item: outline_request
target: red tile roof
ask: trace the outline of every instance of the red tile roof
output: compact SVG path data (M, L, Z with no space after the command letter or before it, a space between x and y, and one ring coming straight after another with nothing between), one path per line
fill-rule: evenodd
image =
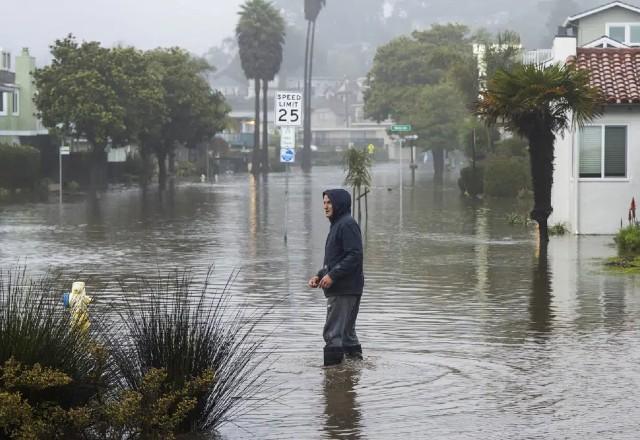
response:
M590 72L591 85L601 90L608 104L640 104L640 48L622 49L617 48L597 49L577 48L577 57L573 57L568 61L575 63L578 68L585 69Z

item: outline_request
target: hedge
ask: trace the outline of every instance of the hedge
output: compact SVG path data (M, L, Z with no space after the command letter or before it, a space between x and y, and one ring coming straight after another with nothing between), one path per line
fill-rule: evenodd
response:
M16 145L0 144L0 186L8 189L27 188L33 188L39 179L40 173L40 151L34 147L23 145Z

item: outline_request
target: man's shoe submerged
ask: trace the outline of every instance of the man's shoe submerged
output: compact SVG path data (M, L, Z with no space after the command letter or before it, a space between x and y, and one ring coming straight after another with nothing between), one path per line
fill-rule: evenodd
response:
M361 345L358 345L354 346L348 346L344 347L344 351L347 358L355 360L362 360L363 358L362 349Z
M331 366L340 364L344 358L344 352L342 347L324 347L324 366Z

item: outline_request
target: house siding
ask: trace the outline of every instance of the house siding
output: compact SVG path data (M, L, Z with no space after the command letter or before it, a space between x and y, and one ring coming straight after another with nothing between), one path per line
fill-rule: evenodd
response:
M623 106L619 108L608 108L603 116L592 121L589 125L627 125L627 177L623 179L575 179L578 174L577 163L579 163L579 146L578 135L567 134L564 138L559 137L555 148L556 156L554 164L555 168L554 185L552 195L552 204L554 211L550 219L551 223L566 223L572 231L581 234L615 234L620 227L621 221L626 224L628 211L632 196L640 201L640 106Z
M578 25L578 46L581 47L601 37L606 34L606 27L607 23L619 23L640 22L640 14L619 7L615 7L599 13L580 19Z

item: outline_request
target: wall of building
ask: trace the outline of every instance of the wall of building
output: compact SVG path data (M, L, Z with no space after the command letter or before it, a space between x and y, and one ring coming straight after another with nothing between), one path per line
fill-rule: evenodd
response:
M592 124L615 125L627 125L627 178L579 179L579 136L566 136L556 142L555 153L554 187L552 193L552 204L554 211L550 219L551 223L563 222L570 226L571 231L581 234L615 234L620 226L621 220L626 224L628 211L632 197L640 202L640 108L631 106L608 108L605 115L593 121Z
M583 46L601 37L606 34L606 23L617 23L640 22L640 14L638 14L623 8L615 7L597 14L592 15L584 18L579 21L578 34L578 45Z

